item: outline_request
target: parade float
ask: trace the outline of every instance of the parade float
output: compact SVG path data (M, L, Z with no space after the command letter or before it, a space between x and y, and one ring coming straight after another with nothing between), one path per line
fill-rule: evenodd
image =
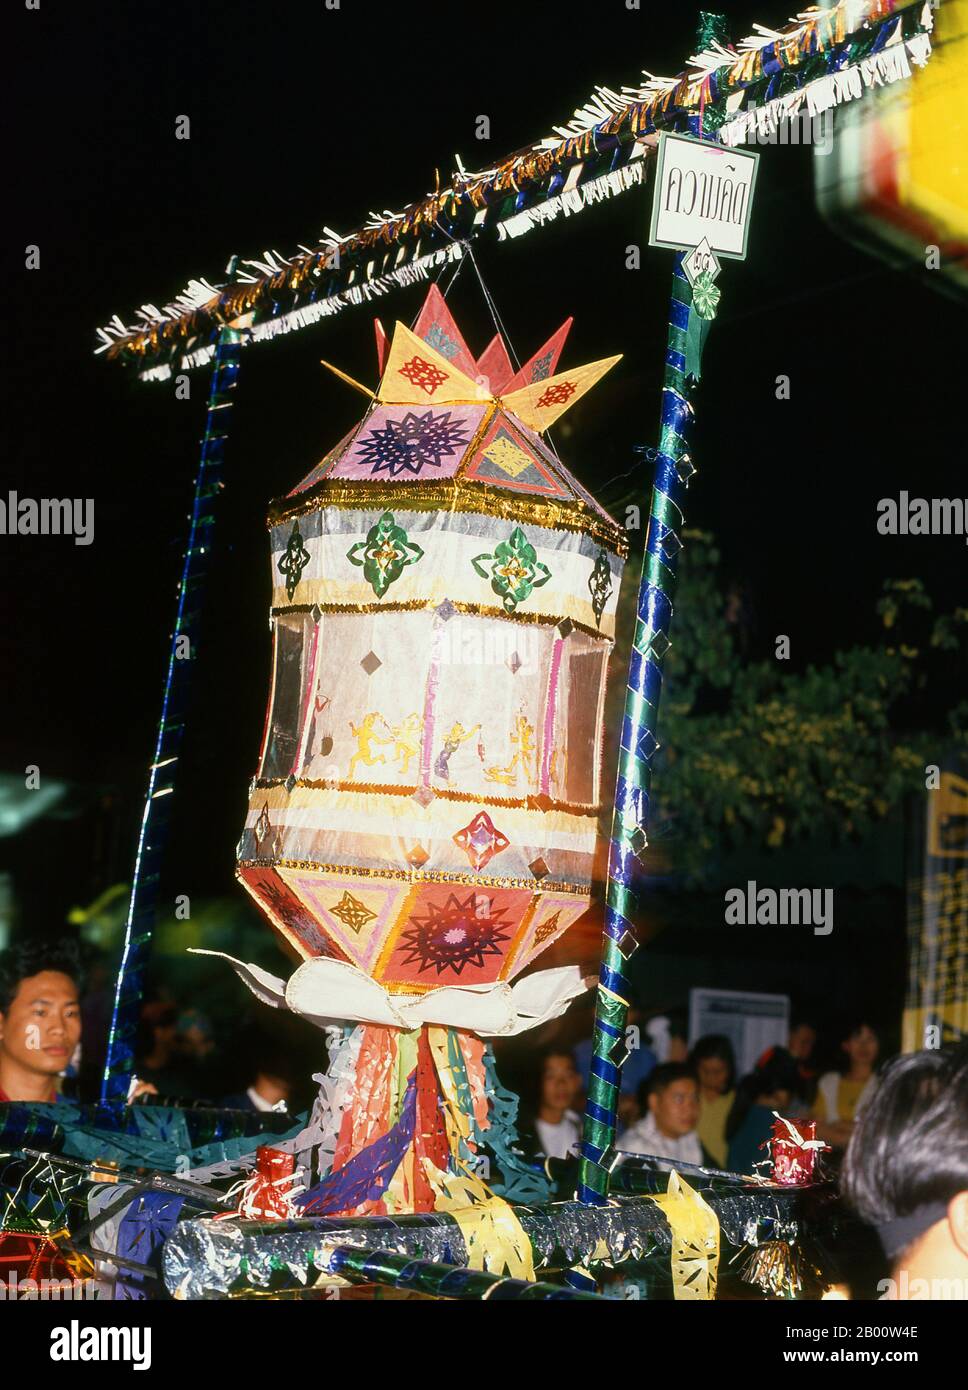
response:
M459 1299L587 1299L634 1287L643 1298L817 1297L834 1282L853 1227L819 1169L812 1129L779 1121L763 1173L732 1174L619 1151L616 1118L643 860L647 863L649 792L687 489L698 468L689 451L704 341L720 301L721 260L746 256L757 157L739 149L751 129L837 106L907 78L931 56L932 5L842 0L730 47L720 18L704 14L698 49L681 76L596 94L566 127L480 175L461 170L431 196L294 255L232 260L225 285L195 280L177 301L101 329L103 355L150 383L211 367L209 405L156 743L152 754L102 1095L98 1105L0 1106L0 1264L25 1278L90 1276L103 1297L241 1298L414 1295ZM429 287L413 326L377 327L378 371L371 387L337 373L368 399L363 416L308 475L270 505L272 688L238 853L238 879L294 959L288 980L242 961L225 962L268 1007L292 1011L324 1030L329 1058L312 1111L300 1118L126 1102L168 817L177 783L189 662L175 660L178 642L196 636L220 497L228 475L232 407L244 355L280 337L322 326L355 332L347 311L424 281ZM468 346L436 281L488 239L500 243L647 185L654 169L652 246L674 260L658 443L613 799L600 770L607 671L627 539L549 440L548 428L619 359L568 367L567 323L517 368L499 324L490 343ZM517 1099L499 1083L491 1043L557 1017L586 988L577 965L543 968L542 957L588 910L602 809L612 805L590 1084L579 1159L527 1161L516 1142Z

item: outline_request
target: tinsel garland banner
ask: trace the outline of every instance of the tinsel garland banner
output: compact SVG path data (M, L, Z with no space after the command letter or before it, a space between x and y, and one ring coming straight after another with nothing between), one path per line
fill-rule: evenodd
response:
M467 1269L472 1259L464 1232L456 1217L445 1212L420 1215L263 1222L200 1219L180 1222L165 1244L162 1260L165 1283L172 1296L189 1299L233 1296L241 1293L309 1289L328 1269L328 1252L339 1245L367 1252L367 1258L378 1252ZM603 1207L563 1201L544 1207L515 1206L514 1212L532 1249L535 1272L563 1271L577 1262L598 1270L628 1268L656 1259L664 1266L672 1254L675 1236L665 1211L653 1199L625 1199ZM829 1187L770 1189L722 1193L703 1191L704 1202L715 1212L723 1239L737 1252L774 1238L794 1242L828 1230L834 1194Z
M143 380L166 380L176 363L184 370L210 360L214 332L227 321L248 332L246 342L257 342L310 325L350 304L367 302L459 255L457 245L493 228L502 240L640 185L644 176L643 165L657 131L684 129L698 114L709 124L725 122L734 143L744 138L757 108L800 98L812 113L860 96L870 87L906 77L910 63L927 62L933 20L930 0L842 0L835 6L807 11L780 31L758 26L755 35L730 49L714 39L677 78L648 77L644 84L617 92L601 86L567 126L556 127L555 135L504 159L494 168L472 174L461 168L445 186L398 213L373 214L365 226L344 237L330 232L315 248L303 246L289 259L272 250L246 262L241 284L219 289L203 279L192 281L185 293L162 308L145 303L132 326L116 316L99 331L101 353L138 367Z

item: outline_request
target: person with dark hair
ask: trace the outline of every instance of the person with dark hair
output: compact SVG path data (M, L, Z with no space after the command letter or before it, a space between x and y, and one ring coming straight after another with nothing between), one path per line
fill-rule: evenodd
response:
M77 950L71 939L57 940L29 940L0 952L0 1102L53 1103L57 1098L57 1081L72 1059L81 1037L80 968Z
M288 1053L273 1040L259 1033L253 1035L244 1042L242 1050L246 1065L242 1076L248 1083L242 1090L224 1097L220 1103L224 1108L260 1111L286 1111L293 1092L295 1081L294 1070Z
M539 1152L549 1158L567 1158L577 1155L582 1125L581 1117L572 1107L578 1093L581 1082L573 1055L568 1049L549 1047L539 1058L538 1092L533 1125Z
M795 1098L800 1077L796 1062L785 1049L775 1048L767 1061L739 1083L735 1100L726 1125L726 1136L728 1140L728 1168L733 1172L752 1175L756 1171L754 1165L770 1157L763 1144L771 1137L775 1112L789 1117L790 1107Z
M717 1167L726 1168L728 1154L728 1144L726 1138L726 1123L735 1098L735 1057L730 1039L723 1035L708 1035L696 1041L689 1058L689 1064L698 1079L699 1087L699 1115L697 1131L701 1144Z
M876 1090L855 1121L844 1161L841 1184L846 1198L864 1220L875 1227L892 1268L892 1280L886 1291L895 1297L968 1298L968 1042L953 1047L917 1052L894 1059L884 1070Z
M877 1084L876 1063L880 1047L877 1031L867 1021L858 1021L844 1033L841 1044L845 1057L844 1070L826 1072L819 1080L812 1116L817 1122L817 1135L835 1148L844 1148L849 1141L854 1121L869 1101Z
M817 1084L817 1071L813 1059L818 1037L816 1023L809 1016L794 1016L791 1020L788 1034L787 1051L797 1064L800 1079L796 1100L800 1109L807 1114L814 1101ZM777 1050L771 1046L757 1061L757 1067L764 1065Z
M622 1151L649 1155L698 1165L705 1161L696 1128L699 1112L699 1092L695 1075L685 1063L665 1063L656 1067L640 1088L640 1103L645 1117L629 1128L620 1138L617 1145Z

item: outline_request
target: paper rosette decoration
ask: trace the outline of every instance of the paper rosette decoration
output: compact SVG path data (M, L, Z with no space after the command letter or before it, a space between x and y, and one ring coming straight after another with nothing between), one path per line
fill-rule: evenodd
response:
M588 907L602 786L600 760L605 682L625 547L623 531L563 465L541 434L618 359L556 372L567 324L516 374L500 337L475 361L438 290L431 289L413 332L399 322L389 344L378 328L382 380L362 420L295 489L271 507L273 679L263 742L238 855L238 877L297 956L348 963L394 997L450 987L504 987L568 929Z

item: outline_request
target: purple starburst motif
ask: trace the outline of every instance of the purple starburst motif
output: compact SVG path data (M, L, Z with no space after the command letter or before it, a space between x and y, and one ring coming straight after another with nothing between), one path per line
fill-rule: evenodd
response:
M425 465L440 468L444 460L452 457L467 445L469 437L465 424L451 418L451 412L436 412L429 410L421 414L409 412L399 421L388 418L383 427L373 427L358 444L358 462L362 465L370 465L372 474L386 472L391 476L407 471L418 475Z
M479 892L471 892L463 901L451 892L444 904L427 903L424 917L411 916L411 928L401 935L400 944L408 953L404 960L405 965L419 962L419 974L435 968L437 975L449 969L459 976L467 964L483 968L486 956L501 956L501 943L507 941L510 934L510 924L502 921L503 909L495 909L491 900Z

